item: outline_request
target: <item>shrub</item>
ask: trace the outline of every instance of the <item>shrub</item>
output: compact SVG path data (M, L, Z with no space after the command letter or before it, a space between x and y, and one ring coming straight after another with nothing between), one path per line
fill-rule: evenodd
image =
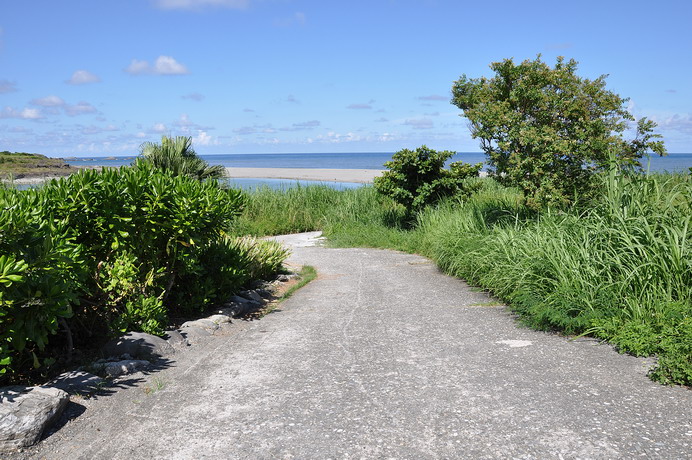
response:
M558 58L555 68L551 68L540 60L540 56L533 61L527 60L516 66L511 58L491 64L495 77L471 79L464 75L454 83L452 103L463 110L463 116L469 119L472 136L481 140L481 147L488 157L492 175L503 184L520 187L524 193L528 205L534 208L569 205L579 197L591 195L597 188L594 174L609 168L614 162L624 167L639 167L642 156L652 151L663 156L666 151L659 135L653 133L656 123L643 118L638 121L635 138L627 142L622 135L634 118L625 108L626 100L605 88L605 75L591 81L576 75L577 61Z
M57 333L60 322L73 315L71 305L75 303L81 290L82 273L79 268L82 261L82 249L70 236L70 228L65 220L45 215L46 198L43 193L33 190L24 192L0 187L0 274L0 373L36 368L53 361L44 354L50 335Z
M482 164L471 165L460 162L451 163L449 170L444 168L446 161L455 154L451 151L436 151L425 146L421 146L415 150L404 149L397 152L393 155L393 159L383 165L389 169L384 172L382 176L375 178L374 186L377 191L390 197L402 205L410 216L427 205L435 203L444 197L455 195L459 196L468 195L471 191L464 185L464 179L479 175Z

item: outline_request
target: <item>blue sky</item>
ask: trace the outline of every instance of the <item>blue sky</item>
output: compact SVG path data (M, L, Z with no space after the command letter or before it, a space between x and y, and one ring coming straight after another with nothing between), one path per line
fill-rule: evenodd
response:
M692 152L692 35L689 28L692 6L686 1L499 1L491 2L440 0L126 0L110 1L0 0L0 150L36 152L54 156L134 155L143 141L158 141L163 134L192 136L197 153L350 152L389 152L426 144L432 148L479 152L459 109L449 103L452 83L463 73L471 77L490 76L489 63L511 57L518 61L541 55L550 65L560 55L580 61L578 74L591 78L608 73L608 89L630 99L630 111L656 120L670 152Z

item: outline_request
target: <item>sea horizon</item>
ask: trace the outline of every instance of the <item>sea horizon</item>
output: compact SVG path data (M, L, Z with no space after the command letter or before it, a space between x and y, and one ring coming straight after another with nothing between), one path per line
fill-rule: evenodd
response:
M313 152L309 153L254 153L200 154L199 156L211 164L227 167L280 168L341 169L386 169L383 163L390 161L394 152L324 152L320 153ZM669 153L666 157L650 156L649 170L655 172L686 172L692 165L692 153ZM61 157L69 164L77 167L86 163L92 166L107 166L116 167L130 164L138 155L110 156L72 157ZM474 164L482 162L487 170L486 155L482 152L457 152L447 163L458 161ZM647 162L646 156L642 161L646 170Z

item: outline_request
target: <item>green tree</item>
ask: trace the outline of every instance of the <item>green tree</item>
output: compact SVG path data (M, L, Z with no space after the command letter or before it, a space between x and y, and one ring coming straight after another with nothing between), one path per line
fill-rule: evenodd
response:
M199 180L210 179L215 179L225 177L225 168L220 165L210 165L204 160L197 155L192 146L192 141L191 137L179 136L175 137L163 136L160 144L149 142L143 143L140 147L141 158L138 158L135 164L149 163L162 170L171 172L174 175L185 175Z
M389 169L374 180L374 186L378 192L389 196L405 207L409 215L427 205L434 203L444 197L457 194L463 194L469 191L462 181L469 177L478 176L482 164L471 165L461 162L452 163L449 169L445 169L445 162L454 155L454 151L436 151L423 145L415 150L403 149L394 154L392 160L383 165Z
M495 74L493 78L468 78L465 74L452 85L453 104L463 110L463 116L469 119L472 136L480 139L483 151L487 154L492 176L504 184L521 187L529 205L536 208L548 205L568 205L580 196L588 195L595 190L595 173L615 165L626 168L641 168L640 159L651 151L664 156L666 151L660 135L652 133L657 124L644 118L637 122L635 139L625 140L623 134L634 117L627 110L625 105L628 100L606 89L606 74L592 80L576 76L577 62L559 57L554 68L541 61L540 55L534 60L527 60L516 66L511 58L490 65Z

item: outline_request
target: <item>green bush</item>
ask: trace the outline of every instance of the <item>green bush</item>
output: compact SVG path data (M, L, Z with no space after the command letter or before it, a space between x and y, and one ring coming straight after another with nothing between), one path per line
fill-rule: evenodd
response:
M60 322L72 316L72 307L81 291L82 271L82 248L74 242L69 226L65 220L44 214L48 203L45 194L35 190L23 192L6 188L0 188L0 372L36 368L53 361L45 353L49 337L57 332Z
M455 154L451 151L436 151L423 146L414 150L404 149L396 152L391 160L383 165L389 169L379 177L375 178L374 185L376 190L404 206L407 212L411 215L425 206L435 203L441 199L452 195L463 196L471 193L465 185L464 180L470 177L478 177L482 164L471 165L458 162L452 163L449 169L445 169L445 162Z
M37 190L21 191L0 187L0 368L0 372L13 379L27 380L26 373L36 366L43 373L54 360L70 355L72 345L94 346L100 341L129 330L139 330L159 335L166 328L168 315L201 310L207 303L222 300L255 276L265 276L278 269L287 256L286 251L272 243L231 239L227 234L246 201L240 191L223 187L215 181L200 181L184 175L175 176L144 162L135 166L101 171L84 170L67 178L52 182Z
M136 305L151 305L147 298L158 298L170 308L180 307L168 301L181 297L170 295L177 290L193 289L190 284L175 282L182 277L188 277L199 271L200 256L208 245L222 237L242 208L243 198L239 191L220 187L216 181L201 182L185 176L175 176L142 162L135 168L107 169L101 172L84 171L48 185L42 190L50 199L50 213L59 219L63 219L74 234L74 240L84 248L89 282L87 290L90 301L102 304L101 311L112 326L125 324L127 328L141 328L146 322L149 332L161 333L165 318L154 308L137 308ZM157 312L158 321L143 314L131 314L133 310ZM121 321L120 317L130 302L127 322Z

